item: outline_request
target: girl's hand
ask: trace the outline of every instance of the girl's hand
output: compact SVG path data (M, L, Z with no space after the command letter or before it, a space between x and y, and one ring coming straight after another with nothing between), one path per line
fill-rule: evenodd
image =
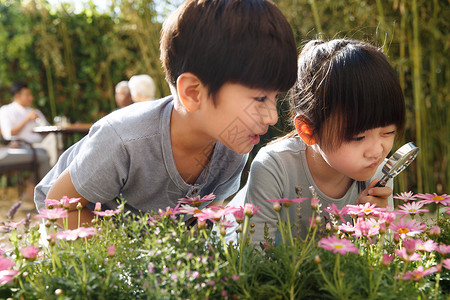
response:
M364 204L368 202L372 204L376 204L377 207L387 207L388 205L388 199L390 195L391 197L393 190L389 187L374 187L379 180L380 179L374 179L369 185L358 197L356 204Z

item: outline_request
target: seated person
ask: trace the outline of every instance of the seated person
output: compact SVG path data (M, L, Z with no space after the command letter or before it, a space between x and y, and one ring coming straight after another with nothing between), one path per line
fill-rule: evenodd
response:
M128 86L128 81L121 81L116 85L115 90L115 101L118 108L122 108L127 106L133 103L129 87Z
M41 125L47 125L49 124L40 110L32 108L34 98L27 84L23 82L14 82L10 89L11 94L14 100L9 104L2 106L0 110L0 126L2 135L5 140L11 140L14 136L31 144L36 148L44 148L50 159L50 164L53 165L56 163L57 157L56 136L52 134L47 135L43 140L42 136L38 133L33 132L34 127Z
M139 102L153 100L155 99L155 94L156 90L155 85L153 80L150 76L145 74L137 75L131 77L128 84L133 102Z

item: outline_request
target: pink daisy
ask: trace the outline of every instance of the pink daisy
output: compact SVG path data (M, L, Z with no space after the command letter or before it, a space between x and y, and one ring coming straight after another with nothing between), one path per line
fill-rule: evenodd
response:
M179 209L180 213L186 214L189 215L193 215L197 213L201 213L203 211L198 208L198 207L187 205L181 205Z
M423 266L419 266L416 270L406 272L406 273L402 275L397 277L399 279L406 280L410 280L419 281L424 277L434 273L438 271L438 268L435 266L425 270Z
M378 208L377 209L376 204L371 204L367 201L363 206L362 204L356 205L347 205L348 209L348 214L351 215L361 216L374 215L378 215L386 210L385 208Z
M233 216L235 217L236 222L240 224L244 221L245 217L244 209L245 208L241 207L239 209L233 212Z
M256 212L261 208L255 205L250 203L246 203L243 208L244 214L250 217L251 217L256 214Z
M1 270L0 273L0 285L9 283L13 281L14 280L14 276L15 276L20 272L17 270Z
M403 239L409 236L411 237L423 232L426 228L426 225L424 225L414 220L403 221L405 220L403 219L402 218L399 222L393 223L388 227L395 233L399 234L399 236Z
M355 231L355 229L353 225L349 222L345 223L347 224L342 224L338 226L338 228L341 232L342 231L349 233L354 233Z
M333 204L332 202L331 206L328 207L323 210L335 216L336 219L340 218L342 221L343 222L345 221L343 217L344 216L348 214L349 208L346 206L345 205L342 209L338 209L334 202Z
M417 251L432 252L436 250L437 250L438 244L432 240L423 241L420 239L417 240L416 249Z
M160 218L167 216L169 216L172 220L176 219L176 215L180 214L181 213L179 209L180 203L173 208L169 207L166 207L166 210L159 209L158 213Z
M437 247L436 251L440 254L442 255L446 255L446 254L450 253L450 245L446 245L442 244L438 246Z
M39 252L39 248L35 247L32 245L30 246L24 247L20 249L20 251L23 257L31 261L33 261L36 259Z
M435 193L431 194L427 193L425 194L416 194L417 198L422 199L424 199L420 201L420 203L427 204L432 203L441 204L445 206L450 205L450 196L446 194L438 195Z
M394 252L401 260L406 262L415 261L421 260L421 256L416 252L410 253L409 255L408 250L404 247L399 250L400 249L395 249Z
M358 254L358 249L351 241L344 239L340 239L335 236L334 236L323 238L318 242L318 246L326 250L334 251L332 252L334 253L338 253L344 255L349 252Z
M79 227L78 229L72 230L61 231L56 234L56 238L64 240L69 241L74 241L79 238L87 238L95 235L97 230L93 227Z
M357 237L363 237L361 236L369 237L369 238L377 234L378 236L380 227L379 227L378 223L369 222L365 220L363 219L365 218L358 218L356 223L354 227L355 231L353 235Z
M194 197L187 197L178 199L179 203L182 204L189 204L195 207L200 207L203 202L209 202L215 199L215 195L212 193L203 197L200 197L200 195L198 195Z
M239 210L239 208L237 208L229 206L230 207L207 207L200 212L201 213L196 213L194 216L202 220L212 219L216 221L218 221L223 217L226 215L231 214L235 211Z
M119 209L117 209L115 210L96 211L93 211L94 214L105 218L107 219L110 218L115 215L121 212L123 210Z
M12 260L6 257L2 256L0 256L0 271L6 270L12 268L15 264Z
M405 202L417 200L417 196L411 191L407 192L403 192L392 197L395 199L403 200Z
M387 253L383 254L382 258L382 262L383 266L387 266L391 263L394 258L394 255L386 254Z
M450 270L450 258L446 259L445 258L442 262L442 264L445 268Z
M48 209L41 209L39 214L34 217L38 218L42 218L47 219L53 222L57 220L58 219L65 218L69 215L67 215L67 210L63 208L57 207L58 208Z
M402 216L401 218L405 217L407 215L414 215L422 213L429 212L429 210L427 209L420 209L422 208L424 204L420 202L408 202L403 205L400 205L397 207L401 210L396 210L395 213L397 214L401 214Z

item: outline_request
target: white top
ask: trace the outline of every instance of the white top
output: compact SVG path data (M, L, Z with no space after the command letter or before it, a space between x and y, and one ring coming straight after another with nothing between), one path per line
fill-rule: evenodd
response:
M34 127L41 125L47 125L48 123L45 117L42 112L36 109L29 107L24 107L15 101L0 108L0 126L2 135L6 140L10 140L12 136L11 132L13 128L22 122L26 118L28 113L33 110L39 115L39 118L33 121L28 122L16 137L17 137L30 143L37 143L42 141L42 136L38 133L33 132Z

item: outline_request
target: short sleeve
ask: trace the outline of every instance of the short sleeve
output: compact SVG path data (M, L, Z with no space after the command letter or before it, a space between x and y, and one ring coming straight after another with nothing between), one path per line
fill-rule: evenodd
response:
M106 122L102 122L94 125L88 135L79 147L77 154L69 166L69 170L74 186L79 193L90 202L106 202L115 199L119 194L128 177L130 159L124 143L112 126Z

